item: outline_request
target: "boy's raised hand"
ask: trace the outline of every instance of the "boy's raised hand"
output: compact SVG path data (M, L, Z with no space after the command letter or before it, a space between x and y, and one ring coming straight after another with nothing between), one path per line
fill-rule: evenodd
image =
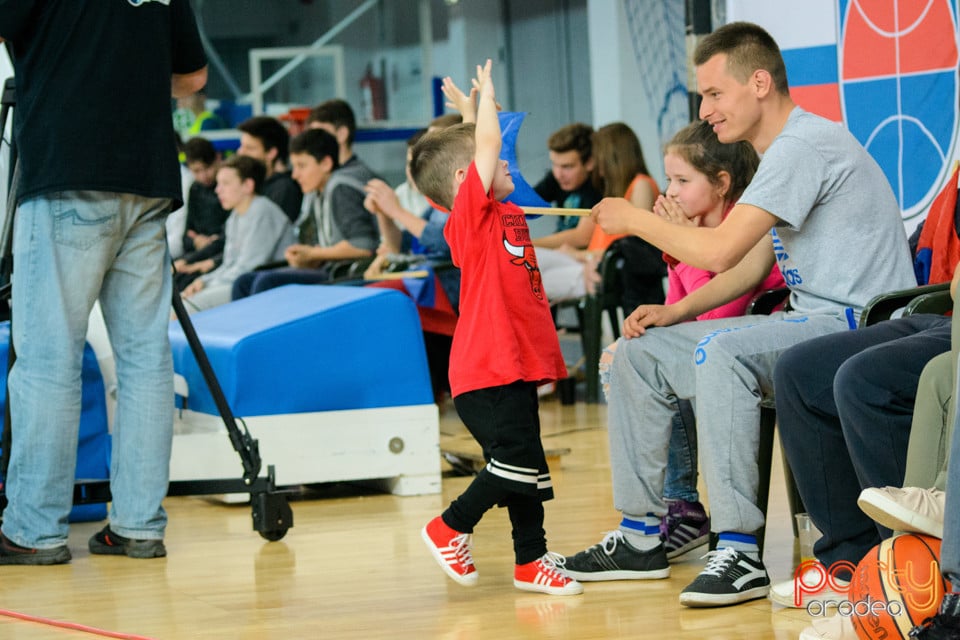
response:
M477 65L476 72L476 78L472 80L473 90L477 92L481 99L487 94L495 103L494 87L491 74L492 64L492 60L488 59L484 65Z
M476 88L471 88L469 95L464 94L456 85L449 76L443 78L441 89L444 94L448 99L447 106L459 112L463 118L463 122L475 122L476 118L476 104L477 92Z

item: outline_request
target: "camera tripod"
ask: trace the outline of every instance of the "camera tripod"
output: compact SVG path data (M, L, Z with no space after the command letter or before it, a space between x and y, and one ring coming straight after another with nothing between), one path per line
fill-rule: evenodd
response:
M260 475L262 465L257 440L252 437L247 429L238 425L179 293L173 290L172 301L174 312L218 410L234 449L239 455L243 470L242 478L187 481L170 481L167 496L203 495L237 493L249 493L251 502L253 527L265 540L280 540L293 525L293 515L287 499L288 493L278 490L275 485L275 471L272 465L268 466L265 477ZM10 170L6 210L0 242L0 315L14 320L9 305L13 264L12 240L18 178L17 148L11 139L9 156ZM84 480L74 483L73 505L104 503L111 500L109 480ZM5 405L6 412L2 437L2 457L0 461L0 473L5 477L8 466L10 445L15 436L10 418L9 395ZM9 78L5 82L0 100L0 132L5 131L8 116L15 103L15 78ZM8 373L16 359L12 331L9 348ZM0 490L0 514L6 505L6 496Z

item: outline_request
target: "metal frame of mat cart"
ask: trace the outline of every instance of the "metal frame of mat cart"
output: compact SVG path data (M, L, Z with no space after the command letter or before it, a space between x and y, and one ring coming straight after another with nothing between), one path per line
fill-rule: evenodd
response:
M172 480L169 485L167 496L201 495L248 493L251 501L253 528L265 539L271 541L281 540L293 525L293 514L288 502L288 493L276 489L274 467L268 464L265 476L261 476L262 464L257 440L251 437L245 426L242 430L235 419L179 294L174 290L172 302L175 313L216 405L233 447L239 456L243 471L242 477L234 478L195 480ZM0 302L6 303L10 299L11 293L13 219L16 207L17 159L15 145L10 143L10 176L8 184L7 213L4 222L0 250ZM108 480L77 480L74 490L74 505L104 503L111 499ZM5 81L0 102L0 132L5 131L8 116L15 103L15 90L14 77ZM4 428L2 436L3 457L0 461L0 468L5 473L7 468L12 429ZM9 349L8 372L16 357L12 340ZM0 513L6 505L6 496L0 490ZM10 426L9 402L6 402L5 425ZM3 310L9 317L9 307Z

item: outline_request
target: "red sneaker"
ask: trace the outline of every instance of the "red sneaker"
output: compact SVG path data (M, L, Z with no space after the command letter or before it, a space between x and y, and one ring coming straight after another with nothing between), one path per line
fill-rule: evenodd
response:
M567 575L557 564L558 555L549 552L541 558L535 561L521 565L515 565L515 573L514 584L518 589L555 595L575 595L583 593L583 588L580 583Z
M465 586L474 586L478 580L478 573L474 565L471 554L472 535L456 531L445 524L439 516L429 522L422 530L421 534L424 541L435 559L448 576L458 583Z

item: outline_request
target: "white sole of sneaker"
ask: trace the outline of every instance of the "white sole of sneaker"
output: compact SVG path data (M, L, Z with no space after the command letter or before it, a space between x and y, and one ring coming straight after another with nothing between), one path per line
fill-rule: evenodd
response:
M476 586L479 577L477 570L465 576L458 574L449 567L444 560L440 552L429 537L425 526L421 531L421 536L429 551L437 563L446 574L454 581L463 586Z
M710 607L725 606L762 598L767 597L769 590L769 586L764 586L732 594L681 593L679 599L681 605L694 608L701 607Z
M903 507L896 502L887 498L885 494L879 492L865 491L858 499L858 505L862 511L879 524L895 531L921 533L943 539L943 523L911 511Z
M568 583L566 586L561 588L544 585L538 585L531 583L514 580L514 586L518 589L525 591L541 593L551 595L567 596L568 595L578 595L583 593L583 586L577 582Z
M829 594L823 593L818 593L816 598L809 597L802 599L800 606L795 603L793 591L786 595L775 590L771 588L767 596L770 601L782 607L797 609L805 609L813 602L819 602L827 608L837 607L840 601L846 600L846 594L839 594L831 591Z
M568 568L564 567L564 572L570 577L582 582L594 582L624 580L639 580L662 579L670 577L670 566L660 570L643 571L633 571L625 570L615 571L593 572L588 573L573 571Z

